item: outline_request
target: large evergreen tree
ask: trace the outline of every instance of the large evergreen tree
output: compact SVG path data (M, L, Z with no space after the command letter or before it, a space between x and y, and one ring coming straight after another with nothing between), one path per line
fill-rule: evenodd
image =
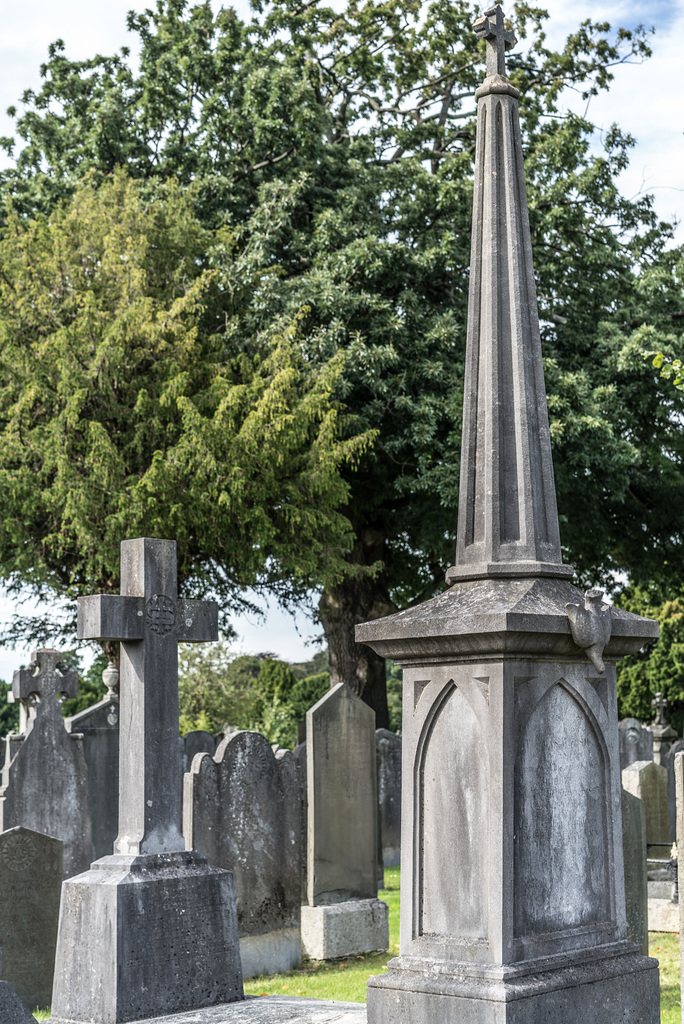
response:
M350 432L374 431L374 445L344 473L350 489L345 512L353 538L348 574L324 579L320 613L330 648L331 682L346 678L376 710L378 725L388 724L383 660L353 642L354 623L424 599L440 587L454 548L458 486L461 396L468 276L475 89L483 74L483 51L471 29L479 10L465 0L349 2L342 11L298 0L255 1L253 21L180 0L158 0L155 10L128 16L141 45L140 69L133 71L127 54L72 63L59 42L51 48L40 92L25 94L17 120L17 167L3 174L2 187L20 212L49 211L88 171L101 178L123 164L150 196L170 177L191 194L199 221L212 238L206 252L219 286L235 305L232 336L249 350L279 323L297 320L305 364L312 377L340 351L347 358L334 395L346 404ZM593 126L560 110L560 93L568 85L590 94L609 86L614 63L649 54L645 34L586 22L557 54L544 46L544 11L518 2L510 13L521 43L508 61L511 78L522 89L521 113L562 535L566 556L587 580L610 583L621 570L638 580L660 572L678 578L684 513L680 417L684 398L664 383L643 355L649 349L675 355L682 336L681 253L667 251L669 230L657 223L649 197L627 202L615 186L631 144L616 126L606 135L600 156L592 151ZM244 279L240 254L252 243L264 273ZM287 566L269 579L287 597Z

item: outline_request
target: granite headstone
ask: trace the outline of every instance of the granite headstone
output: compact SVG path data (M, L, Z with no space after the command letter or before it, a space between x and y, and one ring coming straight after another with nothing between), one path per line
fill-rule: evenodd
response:
M641 724L637 719L629 718L620 721L618 727L620 758L621 771L636 761L653 761L653 735L649 728Z
M638 946L644 955L648 955L648 897L647 874L646 822L643 802L637 797L622 788L621 794L622 808L622 837L625 879L625 900L627 927L627 938Z
M307 904L302 907L302 940L304 952L313 959L324 959L386 949L389 941L387 905L377 899L378 850L377 835L377 787L374 712L344 683L336 685L307 712L307 837Z
M72 736L81 735L84 756L88 771L88 791L92 836L92 861L111 854L118 829L119 773L119 700L117 692L119 672L111 662L102 674L108 693L103 699L64 721L66 728Z
M633 763L622 771L622 785L630 793L642 800L644 806L649 860L669 861L671 844L667 792L667 772L666 768L651 761L640 761Z
M377 729L376 734L376 748L380 829L382 844L382 856L384 867L398 866L400 862L401 822L401 737L386 729Z
M298 767L291 751L273 751L265 737L255 732L241 731L223 739L213 757L207 753L196 755L184 783L184 833L187 847L203 854L212 865L231 870L234 876L243 978L291 970L301 962L300 916L301 894L301 790Z
M21 1001L8 982L2 979L1 960L2 952L0 948L0 1021L4 1024L35 1024L35 1018Z
M3 976L28 1008L47 1008L51 1001L63 868L63 843L59 840L23 827L15 827L0 834L0 948L3 952Z
M82 739L67 732L61 710L62 698L76 696L78 692L78 677L75 671L64 666L60 652L42 648L31 655L31 668L15 671L12 688L14 697L29 708L25 735L8 767L6 784L0 788L0 831L19 825L56 838L64 843L64 877L68 878L87 868L92 860L92 832L88 786L88 771L84 755Z

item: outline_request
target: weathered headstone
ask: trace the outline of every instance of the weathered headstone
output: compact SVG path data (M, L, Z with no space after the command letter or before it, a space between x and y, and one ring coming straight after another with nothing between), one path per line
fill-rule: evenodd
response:
M646 820L643 802L637 797L622 788L622 836L625 882L625 902L628 940L637 944L644 955L648 955L648 906Z
M222 741L214 757L206 753L196 756L184 784L184 831L187 847L196 850L215 866L230 869L234 876L243 977L289 971L301 963L300 911L301 899L301 792L298 767L291 751L273 752L265 737L256 732L236 732Z
M385 729L377 729L376 734L376 747L379 813L383 863L385 867L399 866L400 862L401 822L401 737Z
M666 754L662 763L666 768L668 774L667 783L668 814L670 830L670 838L672 842L676 842L676 786L674 768L675 757L677 753L684 752L684 739L679 739L673 742Z
M63 697L75 697L78 692L78 677L75 671L64 666L59 651L42 649L31 654L32 667L15 671L12 688L14 697L30 708L23 740L18 746L6 772L7 782L0 790L0 832L19 825L61 840L64 844L64 876L68 878L87 868L92 859L92 833L88 792L88 773L80 737L70 736L65 727L60 705Z
M304 952L312 959L326 959L387 949L389 942L387 904L377 899L377 785L375 755L375 714L346 684L337 684L307 712L307 779L308 801L307 902L302 908L302 944Z
M667 772L666 768L651 761L633 763L622 771L622 784L625 789L642 800L644 806L649 860L669 860L671 844L667 798Z
M3 952L3 976L28 1008L45 1008L50 1005L55 958L63 868L63 843L59 840L23 827L16 827L0 834L0 948Z
M307 898L307 845L308 811L307 764L306 741L295 745L293 756L299 768L298 776L300 781L302 814L301 827L301 902L305 905Z
M82 737L83 751L88 771L88 791L92 836L92 854L88 862L111 854L118 829L119 775L119 699L116 690L119 679L119 672L111 662L102 674L108 693L103 699L64 721L68 733Z
M200 753L207 753L213 756L217 748L217 739L210 733L203 730L192 730L179 738L181 781L182 788L184 774L190 771L195 756Z
M676 827L676 842L680 863L684 862L684 811L684 752L678 752L674 758L674 769L676 789L676 812L677 816ZM680 954L680 981L682 1022L684 1022L684 898L679 898L679 932Z
M53 1020L86 1024L109 1024L204 1007L243 998L232 874L213 867L195 851L186 851L181 829L181 799L178 770L178 643L218 639L216 603L182 600L177 597L176 543L169 540L138 539L121 542L121 595L99 595L78 600L78 634L81 639L120 641L120 771L119 830L113 854L94 862L91 870L63 884L52 1006Z
M6 980L2 980L2 952L0 948L0 1021L4 1024L35 1024L35 1019Z
M562 563L518 114L518 93L506 76L505 50L516 42L498 5L475 22L475 34L486 41L487 77L475 95L478 103L473 222L456 563L447 572L448 591L413 608L357 626L356 639L403 666L403 780L400 956L389 963L387 974L368 979L368 1024L461 1024L520 1024L524 1022L658 1024L660 1011L657 961L640 955L626 939L615 662L658 635L657 623L602 604L602 591L579 592L570 582L574 570Z
M621 771L636 761L653 761L653 735L649 728L633 718L621 720L618 724Z
M678 737L676 732L667 719L666 714L669 704L662 693L658 691L651 703L656 713L656 717L650 728L653 738L653 760L660 765L666 765L666 760L669 750Z

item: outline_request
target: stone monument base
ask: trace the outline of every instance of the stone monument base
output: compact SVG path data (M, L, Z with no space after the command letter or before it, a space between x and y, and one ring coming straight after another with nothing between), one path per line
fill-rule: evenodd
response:
M259 935L241 937L239 943L243 979L286 972L301 966L301 934L299 928L288 928L273 931Z
M655 931L675 933L679 933L679 904L669 899L657 898L648 898L648 931Z
M302 949L305 956L315 960L325 960L377 951L386 951L389 946L389 935L388 904L377 899L360 899L313 907L304 904L301 909L301 923Z
M35 1018L24 1005L11 987L7 982L0 981L0 1021L4 1024L35 1024Z
M63 883L52 1005L53 1020L115 1024L243 999L233 873L212 867L194 851L136 856L111 855L92 863L90 870Z
M617 1024L660 1024L658 961L641 955L633 944L624 942L572 954L561 954L497 968L474 964L459 964L413 957L400 957L390 961L388 974L369 978L367 992L368 1024L471 1024L547 1024Z

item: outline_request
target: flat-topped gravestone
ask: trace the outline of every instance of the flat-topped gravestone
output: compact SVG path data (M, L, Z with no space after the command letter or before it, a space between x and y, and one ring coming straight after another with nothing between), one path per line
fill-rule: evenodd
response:
M377 899L377 783L375 757L375 714L346 684L337 684L307 712L307 792L308 796L307 903L302 909L302 942L304 952L313 959L325 959L387 949L389 942L387 905Z
M667 772L666 768L651 761L634 762L622 771L622 784L625 789L642 800L644 806L649 859L669 861L671 844L667 795Z
M653 734L649 728L633 718L629 718L620 721L618 727L621 771L636 761L653 761Z
M119 830L113 853L93 863L91 870L63 884L52 1006L53 1020L92 1024L113 1024L243 999L233 881L230 873L213 867L195 851L186 851L181 829L181 799L178 768L178 643L214 640L218 636L216 603L178 599L175 541L140 539L121 542L121 594L79 598L78 633L81 639L120 641L120 699Z
M202 753L215 754L218 744L216 738L209 732L202 730L192 730L179 737L180 768L181 778L181 792L183 788L183 780L185 773L189 772L196 755Z
M86 869L92 859L92 831L88 787L88 772L81 739L68 734L61 711L61 702L66 697L75 697L78 692L78 677L76 671L64 667L61 652L43 648L31 654L31 667L15 671L12 688L14 697L29 709L24 737L7 769L7 782L0 790L0 831L20 825L61 840L64 844L64 876L68 878Z
M22 827L16 827L0 834L0 948L3 952L3 976L27 1007L34 1008L47 1008L51 1001L63 868L63 843L59 840Z
M92 834L92 855L88 862L111 854L118 829L119 775L119 699L116 689L119 679L118 669L111 662L102 674L108 693L102 700L65 720L66 729L71 735L81 735L84 756L88 771L88 792Z
M243 978L288 971L301 963L300 911L301 899L301 794L298 768L291 751L273 751L266 738L258 733L244 731L233 734L222 741L214 757L205 753L196 756L184 784L184 832L187 846L204 855L211 864L231 870L234 876Z
M627 928L627 938L638 946L644 955L648 955L648 899L647 866L646 823L643 802L623 788L621 792L622 816L622 837L625 883L625 901Z
M385 729L377 729L376 734L376 748L379 810L382 856L384 867L398 866L400 862L401 818L401 772L402 768L401 751L401 737Z
M19 998L9 983L5 980L0 980L0 1021L4 1024L35 1024L35 1019ZM2 953L0 948L0 979L2 979L1 961Z

